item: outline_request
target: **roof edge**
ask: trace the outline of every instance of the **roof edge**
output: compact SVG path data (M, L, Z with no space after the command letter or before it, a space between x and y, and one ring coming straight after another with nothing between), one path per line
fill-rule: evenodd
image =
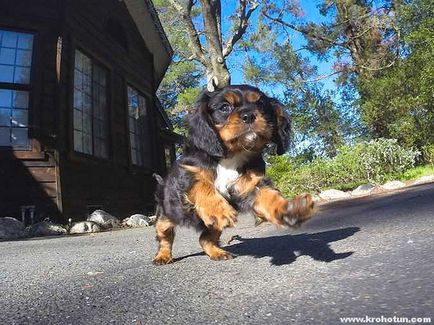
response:
M173 49L168 39L160 20L156 9L152 1L153 0L144 0L146 7L147 7L152 18L154 23L154 25L158 31L161 40L166 50L170 57L172 57L174 53Z

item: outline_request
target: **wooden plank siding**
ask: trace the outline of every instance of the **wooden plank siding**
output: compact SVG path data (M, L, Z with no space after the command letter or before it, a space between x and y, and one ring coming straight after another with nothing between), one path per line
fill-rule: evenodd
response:
M60 180L64 216L75 220L83 218L89 211L89 206L99 207L119 217L125 217L134 213L152 212L153 204L154 181L151 176L152 172L160 170L158 155L159 139L155 127L156 111L152 104L155 100L155 93L153 81L153 59L134 23L131 19L124 3L114 0L107 1L101 0L90 1L77 0L65 2L64 14L65 14L62 36L62 57L61 80L62 93L64 97L61 101L64 105L61 110L62 114L61 119L63 127L62 141L63 145L59 146L60 154ZM101 159L74 152L73 147L72 121L73 89L73 70L75 49L79 49L107 69L109 74L109 159ZM152 148L153 164L151 169L132 167L130 155L127 101L127 84L132 86L148 97L150 115L148 125L151 131L149 141ZM109 35L105 28L108 19L113 19L120 23L126 31L128 48L126 49Z
M0 0L0 28L34 33L34 44L32 66L29 113L29 136L31 140L32 148L28 151L13 151L7 148L0 148L0 216L11 216L21 219L21 206L35 206L35 219L42 219L46 217L57 218L60 213L58 206L56 164L53 155L55 148L55 125L53 118L56 107L53 101L55 94L55 75L53 69L53 56L52 49L57 38L58 14L58 0L24 0L14 1Z
M34 52L29 119L32 151L16 151L0 149L0 216L13 216L20 218L20 207L24 205L35 205L38 218L68 219L81 220L87 215L89 206L98 206L119 217L124 217L134 213L153 212L153 195L155 183L151 176L152 172L165 173L163 141L159 135L155 91L153 58L123 2L116 0L0 0L0 28L35 32ZM107 69L109 74L108 91L109 108L108 115L109 155L108 160L73 152L73 86L75 49L82 51ZM130 156L127 101L127 84L132 86L147 97L149 109L148 123L152 162L151 168L140 168L132 165ZM116 20L126 31L126 49L105 30L108 19ZM57 51L61 43L61 52Z

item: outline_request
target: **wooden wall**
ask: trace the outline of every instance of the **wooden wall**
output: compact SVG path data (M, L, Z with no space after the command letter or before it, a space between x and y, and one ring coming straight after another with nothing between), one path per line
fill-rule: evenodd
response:
M56 92L55 53L59 17L58 16L58 0L22 0L16 1L0 0L0 28L35 33L33 64L32 68L29 116L29 134L32 144L32 151L13 151L5 147L0 148L0 216L12 216L20 218L21 214L20 206L35 205L35 218L58 217L60 205L57 182L57 170L55 162L55 150L56 134L55 129L56 111L55 96Z
M120 218L135 213L153 212L153 203L154 181L151 175L153 171L158 171L160 167L159 139L155 122L156 111L152 103L156 101L153 80L153 59L136 27L132 21L124 4L116 0L76 0L65 2L65 22L63 26L62 75L62 128L64 132L61 137L60 154L60 173L63 208L64 215L76 219L82 218L88 211L90 206L98 206ZM109 70L110 115L111 119L109 130L110 149L108 159L99 159L79 154L73 151L72 134L72 110L73 56L76 47L97 61ZM127 110L127 83L148 97L150 106L149 126L151 130L149 139L153 152L153 166L148 169L131 166L130 155ZM108 19L113 19L121 24L126 32L128 49L124 48L106 32L105 26Z
M151 176L152 172L164 172L161 144L156 121L155 88L153 77L153 59L122 1L114 0L0 0L0 27L8 27L34 31L37 36L36 40L31 110L31 132L33 144L33 151L21 152L0 150L0 215L20 216L20 205L36 205L41 217L59 215L61 219L72 218L76 220L85 218L90 206L98 206L117 216L122 217L135 213L151 212L153 208L154 181ZM100 159L74 152L73 147L72 115L73 95L73 60L76 47L93 58L109 70L110 123L109 128L109 159ZM150 106L149 127L151 131L149 140L153 149L151 169L137 168L131 164L128 132L126 84L131 85L148 97ZM109 18L117 20L124 28L127 36L128 49L124 48L106 32L105 25ZM62 44L61 53L56 50L60 39ZM56 61L60 57L60 69L56 69Z

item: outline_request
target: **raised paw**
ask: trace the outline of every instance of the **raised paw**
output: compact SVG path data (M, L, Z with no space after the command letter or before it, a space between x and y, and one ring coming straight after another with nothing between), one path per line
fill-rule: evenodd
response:
M153 264L156 265L164 265L169 264L173 262L173 259L171 255L167 254L158 253L153 260Z
M287 211L282 217L282 221L285 225L290 227L295 228L299 227L302 223L310 219L314 210L315 205L314 204L312 196L309 194L301 194L293 199L288 201Z

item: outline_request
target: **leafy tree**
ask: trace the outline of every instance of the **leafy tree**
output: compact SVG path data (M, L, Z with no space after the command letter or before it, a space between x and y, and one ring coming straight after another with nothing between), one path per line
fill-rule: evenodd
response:
M203 0L197 1L189 0L185 1L175 0L157 0L156 5L162 18L166 23L169 34L173 32L177 51L177 55L180 60L192 60L199 64L206 74L207 78L208 89L212 91L217 88L221 88L230 84L231 79L227 64L227 59L233 51L236 44L243 36L246 32L252 15L259 6L259 2L255 0L241 0L237 1L237 6L231 15L222 20L222 8L220 0ZM227 19L230 23L227 27Z
M383 72L374 80L361 79L359 86L360 90L363 120L369 127L373 135L377 137L389 137L396 138L405 145L421 147L434 142L434 63L433 59L434 49L434 3L429 0L415 0L406 5L403 5L397 13L399 18L400 30L403 37L403 44L404 52L395 66Z

